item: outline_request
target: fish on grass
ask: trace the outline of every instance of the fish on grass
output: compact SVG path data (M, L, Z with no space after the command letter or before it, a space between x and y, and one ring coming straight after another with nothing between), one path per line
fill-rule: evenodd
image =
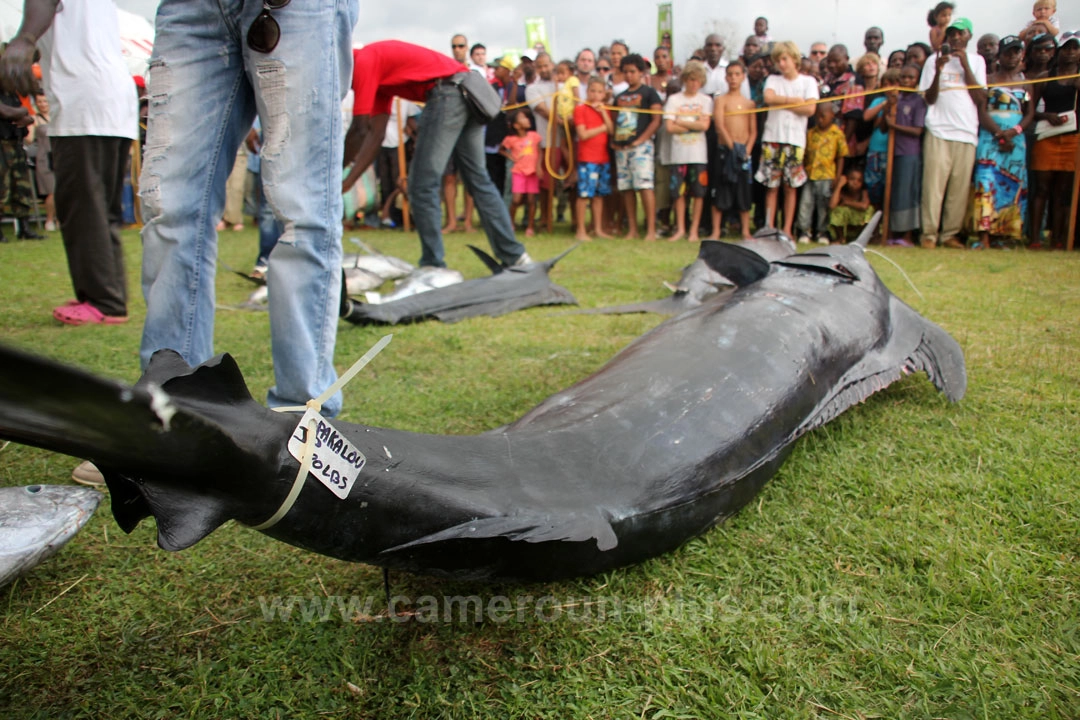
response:
M384 294L376 292L364 292L365 302L370 304L389 303L411 296L464 282L464 277L461 272L450 268L428 266L419 268L394 283L394 288L391 292Z
M357 295L378 289L387 281L403 278L416 270L414 266L399 258L383 254L357 238L350 238L350 241L360 247L363 252L344 255L342 259L342 268L345 293L349 295ZM250 295L246 301L233 309L266 310L268 301L268 287L265 279L257 279L234 269L234 273L258 286Z
M300 467L288 445L307 437L297 418L270 411L253 400L234 361L225 354L193 369L171 350L155 354L143 378L132 388L10 349L0 350L0 436L90 459L102 470L112 494L113 515L122 529L130 532L143 518L155 517L160 547L176 551L193 545L231 518L287 543L336 558L436 576L497 581L534 581L591 575L667 553L746 506L779 468L799 438L908 374L922 371L949 400L958 401L967 388L963 353L951 336L893 295L879 279L858 245L830 247L768 263L758 254L727 244L719 268L747 281L724 302L708 302L664 322L636 340L594 374L546 399L511 424L472 437L423 434L342 422L318 428L325 451L364 461L344 499L318 478L322 471L305 474L291 505L287 501Z
M341 317L357 325L382 324L391 325L434 318L449 323L472 317L485 316L495 317L538 305L576 304L576 299L569 291L551 281L549 274L555 264L573 250L576 246L549 260L511 267L505 266L480 249L470 245L471 249L492 272L490 276L411 293L392 300L381 298L379 303L363 303L351 301L343 304ZM443 271L432 274L430 278L447 278L445 269L431 269Z
M50 557L66 544L90 518L103 497L100 492L84 487L30 485L32 486L0 488L0 588Z
M675 285L663 283L673 293L667 297L652 301L571 311L565 314L616 314L655 313L665 315L674 315L698 306L720 295L724 297L730 296L744 279L739 277L726 277L720 268L726 255L723 245L736 245L755 252L768 262L779 260L796 252L796 245L787 235L775 229L763 228L751 238L730 243L712 240L705 240L701 242L697 259L683 269L680 279ZM736 270L729 267L727 271L731 273Z

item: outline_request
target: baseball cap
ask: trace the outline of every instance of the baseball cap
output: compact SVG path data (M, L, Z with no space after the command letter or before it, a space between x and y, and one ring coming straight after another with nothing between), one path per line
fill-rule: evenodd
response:
M492 68L496 68L501 67L513 71L516 67L516 65L512 59L507 55L503 55L487 65Z
M953 19L949 26L946 28L946 32L953 29L963 30L973 35L973 26L971 20L963 17L959 17Z
M999 42L999 48L998 46L999 53L1002 53L1009 49L1016 47L1023 48L1024 44L1022 40L1017 36L1013 35L1003 37Z

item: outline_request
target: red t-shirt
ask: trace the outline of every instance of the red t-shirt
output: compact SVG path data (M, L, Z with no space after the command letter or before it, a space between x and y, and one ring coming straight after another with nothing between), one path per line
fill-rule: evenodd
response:
M435 82L461 72L467 72L468 68L448 56L426 48L397 40L373 42L353 52L354 65L352 87L354 94L353 115L381 115L390 113L392 99L396 96L416 102L423 102Z
M610 161L608 146L609 134L605 131L585 140L577 142L578 162L604 164ZM580 104L574 109L574 126L583 125L590 130L598 126L603 126L604 122L599 112L591 106Z

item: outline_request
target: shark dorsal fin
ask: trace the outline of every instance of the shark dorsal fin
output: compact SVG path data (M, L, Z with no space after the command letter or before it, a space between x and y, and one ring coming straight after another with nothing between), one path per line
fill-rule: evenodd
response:
M873 216L859 235L851 244L866 249L882 217L882 211L878 210Z
M143 376L135 387L144 386L148 383L154 383L171 394L188 399L207 399L217 402L228 400L236 402L253 401L242 374L234 359L228 354L222 354L193 369L174 350L158 350L152 357Z
M770 264L758 254L745 248L725 242L705 240L700 244L699 257L712 269L721 274L740 287L748 285L762 278L769 273Z
M472 245L467 245L485 265L490 270L493 275L501 273L506 268L493 257L482 250Z

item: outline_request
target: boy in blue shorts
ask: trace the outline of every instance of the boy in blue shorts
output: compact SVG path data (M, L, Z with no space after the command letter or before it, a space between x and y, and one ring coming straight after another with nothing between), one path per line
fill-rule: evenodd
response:
M591 198L593 230L598 238L611 238L602 230L603 198L610 194L610 157L608 149L610 135L614 129L613 121L603 106L607 91L606 82L597 76L589 80L586 102L575 107L573 116L578 142L578 197L576 201L577 230L576 237L580 242L591 240L585 229L585 214L586 206Z
M656 241L654 178L654 136L663 117L657 112L662 109L662 102L656 90L644 83L646 64L642 57L635 53L623 58L620 68L628 85L627 89L614 98L614 105L620 108L615 119L612 145L615 149L617 186L623 197L629 228L626 238L637 238L636 192L640 191L646 219L646 241ZM653 113L633 112L652 109Z

